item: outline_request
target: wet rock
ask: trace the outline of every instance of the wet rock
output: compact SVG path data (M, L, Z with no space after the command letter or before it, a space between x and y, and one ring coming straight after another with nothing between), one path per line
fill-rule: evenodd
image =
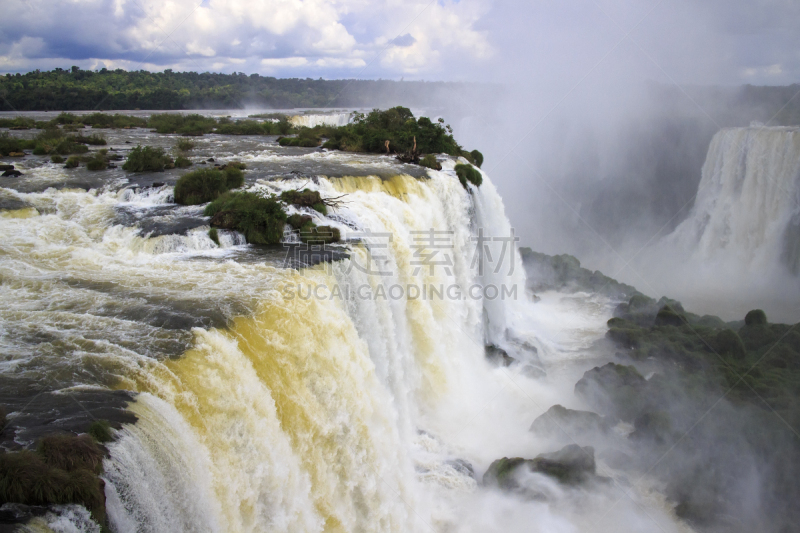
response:
M484 475L483 480L484 485L495 486L507 491L513 491L528 492L520 482L518 474L526 469L530 472L544 474L566 485L577 485L596 478L596 465L594 457L594 449L590 447L582 447L575 444L571 444L556 452L540 454L535 459L511 458L504 458L494 461Z
M16 167L12 164L0 164L0 171L14 170L15 168Z
M643 406L643 393L647 383L644 377L634 367L610 363L606 365L589 370L584 375L575 385L575 394L582 398L591 405L597 405L600 411L618 416L624 420L630 421L640 414Z
M547 375L546 371L542 368L538 366L531 364L525 364L520 370L519 374L526 377L533 379L538 379L546 377Z
M457 458L458 459L449 460L444 463L451 466L455 469L455 470L464 475L472 478L477 479L475 474L474 469L471 463L463 459Z
M485 345L485 356L490 362L498 366L508 367L515 361L505 350L495 345Z
M22 175L22 172L21 172L17 170L6 170L0 176L5 177L18 177Z
M206 162L212 163L216 160L212 157L206 160Z
M643 441L649 441L656 444L664 444L671 441L672 427L671 419L668 413L664 411L646 412L636 418L634 422L635 431L628 437L632 440Z
M538 435L548 437L567 437L573 440L577 440L598 434L608 434L612 426L607 419L593 412L568 409L560 405L554 405L547 412L535 419L529 430Z

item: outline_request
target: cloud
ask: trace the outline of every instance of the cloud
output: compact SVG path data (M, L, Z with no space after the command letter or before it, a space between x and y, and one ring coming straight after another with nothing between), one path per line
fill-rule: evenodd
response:
M411 34L407 33L400 36L390 41L393 45L401 47L407 47L412 45L417 41Z

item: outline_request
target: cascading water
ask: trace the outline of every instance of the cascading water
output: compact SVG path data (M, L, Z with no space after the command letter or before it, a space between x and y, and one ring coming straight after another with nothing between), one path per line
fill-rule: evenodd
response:
M307 127L311 128L322 125L329 126L343 126L349 123L352 117L352 113L332 113L328 114L305 114L290 116L289 121L293 126L302 127Z
M214 244L199 209L172 206L170 185L151 187L42 188L34 193L4 188L3 240L0 245L4 375L16 379L42 379L63 395L77 389L132 391L137 395L129 408L139 421L122 425L104 463L106 506L114 532L176 531L464 531L682 530L657 492L627 495L612 513L608 509L614 492L578 494L552 486L553 506L478 487L477 478L493 460L505 455L534 456L546 445L527 430L531 420L561 399L558 390L575 375L554 365L549 379L487 364L485 344L501 346L531 368L558 361L562 349L588 353L590 340L602 336L611 307L605 301L586 308L567 302L578 336L541 329L564 304L551 294L535 309L525 293L525 277L499 194L485 174L480 188L464 189L453 172L454 161L443 161L444 170L413 178L388 157L309 152L293 155L260 148L239 155L258 178L249 182L250 189L274 193L303 186L319 191L326 198L344 196L342 207L326 217L305 209L321 223L338 227L348 240L348 259L297 269L283 268L284 251L246 247L234 233ZM62 183L70 176L48 162L26 170L32 178ZM302 179L286 172L293 165L315 176ZM325 178L324 167L351 170ZM484 265L473 262L476 253L483 255ZM282 178L269 177L279 167Z

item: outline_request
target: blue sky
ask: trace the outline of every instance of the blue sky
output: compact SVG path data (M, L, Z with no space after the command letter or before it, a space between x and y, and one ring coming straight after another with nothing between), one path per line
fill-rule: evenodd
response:
M281 77L370 78L491 81L541 77L574 79L597 67L615 77L706 84L789 84L800 80L800 2L794 0L558 0L518 2L479 0L384 0L166 0L4 0L0 25L0 72L17 72L75 65L85 69L109 68L259 73Z

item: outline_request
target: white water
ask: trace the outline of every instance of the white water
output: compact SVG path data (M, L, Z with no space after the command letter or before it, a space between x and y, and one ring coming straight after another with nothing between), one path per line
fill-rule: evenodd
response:
M333 113L329 114L309 114L295 115L289 118L289 122L296 127L307 127L311 128L322 125L333 126L343 126L348 124L351 119L351 113Z
M800 318L796 303L800 290L800 170L800 131L796 128L752 126L748 128L726 128L716 134L710 146L693 208L687 218L660 245L654 256L661 265L649 265L665 282L663 293L682 299L701 313L727 307L730 318L742 318L748 309L772 305L774 318L795 322Z
M583 408L570 392L581 370L564 362L592 357L591 341L603 335L611 304L551 294L535 305L524 295L524 274L517 254L493 239L487 245L492 257L481 276L471 265L477 236L508 238L511 232L501 200L487 175L481 188L466 193L449 166L423 180L400 175L388 180L373 177L261 182L256 187L275 191L305 184L327 197L348 194L333 224L361 232L348 260L298 271L228 260L200 228L186 236L145 238L134 229L115 225L114 208L122 205L144 209L165 204L168 190L137 193L51 191L16 195L36 208L21 218L0 218L6 239L0 242L0 272L3 276L2 312L7 331L37 330L66 351L9 351L8 368L95 368L99 385L140 392L132 408L140 421L121 430L104 467L108 513L115 531L570 531L681 531L659 494L646 490L571 491L551 485L552 502L531 502L483 488L452 461L469 460L479 477L492 461L503 456L531 457L551 449L528 431L531 421L555 403ZM146 301L187 302L190 308L211 302L236 318L224 329L193 329L193 347L178 357L168 357L158 349L168 331L101 312L115 303L115 292L71 287L60 280L70 276L92 287L107 287ZM533 345L549 366L547 379L532 379L519 373L522 367L490 368L484 357L484 343L496 342L534 363ZM464 297L413 298L392 296L392 287L455 287ZM450 259L432 270L417 263L434 248L418 244L431 229L447 240L436 259ZM516 299L494 300L468 296L472 285L516 287ZM333 297L335 287L368 287L373 296L350 299ZM320 297L302 298L303 292L321 285ZM370 263L387 275L362 272Z

